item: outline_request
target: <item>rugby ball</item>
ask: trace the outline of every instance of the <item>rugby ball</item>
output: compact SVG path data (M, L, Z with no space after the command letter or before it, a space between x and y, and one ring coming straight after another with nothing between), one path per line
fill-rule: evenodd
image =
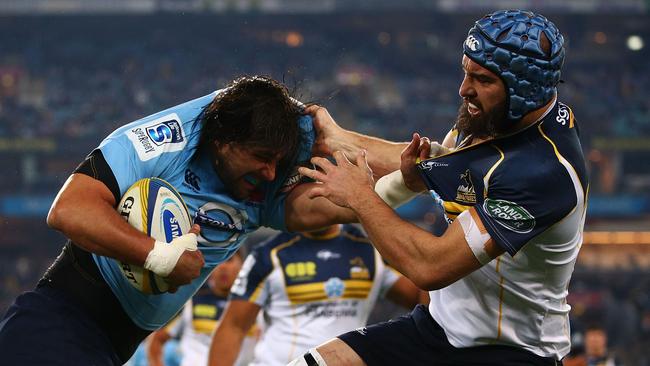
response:
M169 243L175 238L189 232L192 222L186 206L180 194L167 182L158 178L146 178L138 181L131 186L122 197L117 209L121 216L133 227L158 241ZM131 285L142 292L148 294L160 294L168 291L168 285L166 281L154 273L142 267L127 263L119 262L122 273Z

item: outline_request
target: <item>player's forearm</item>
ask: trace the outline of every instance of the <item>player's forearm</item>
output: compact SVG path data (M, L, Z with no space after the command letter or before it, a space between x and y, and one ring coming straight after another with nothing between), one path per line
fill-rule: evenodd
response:
M213 336L210 348L208 366L233 366L238 357L242 343L247 332L237 327L225 326L220 325L215 332Z
M400 169L400 157L402 150L409 144L401 142L393 142L378 138L365 135L351 131L345 131L342 138L332 144L332 151L340 150L344 152L349 159L353 159L358 154L359 150L364 149L368 152L367 157L368 163L376 177L380 177Z
M80 174L75 174L66 183L56 198L48 215L47 222L52 228L60 231L78 245L87 250L97 254L118 259L125 262L140 265L144 263L149 251L153 248L154 240L150 237L138 231L123 220L112 205L112 195L105 186L102 191L101 183L90 177Z
M163 350L163 344L152 340L147 348L147 361L150 366L164 366L163 357L162 358Z
M319 197L313 199L308 197L308 191L317 183L304 183L294 188L285 201L285 219L287 230L292 232L301 231L309 231L319 229L333 224L358 222L355 214L352 210L335 205L325 198Z
M436 265L432 258L437 258L436 249L436 237L414 225L402 219L374 193L358 200L352 208L355 212L373 244L390 265L411 280L420 288L430 288L432 280L430 268Z

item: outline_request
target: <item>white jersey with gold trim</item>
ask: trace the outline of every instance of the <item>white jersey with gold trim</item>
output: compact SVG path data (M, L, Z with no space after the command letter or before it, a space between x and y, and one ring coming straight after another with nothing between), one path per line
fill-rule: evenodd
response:
M176 318L165 328L172 338L178 338L181 357L181 366L207 365L209 349L212 338L212 334L216 328L227 303L227 298L214 295L210 290L198 292L186 305L180 315ZM240 366L248 365L252 359L256 338L253 329L244 339L240 353L235 365Z
M343 226L342 230L328 237L310 238L300 234L283 233L254 249L245 261L241 271L231 290L231 299L254 302L262 307L263 314L262 335L255 349L255 359L251 365L285 365L312 347L340 334L366 325L368 317L378 298L387 292L399 278L399 274L385 265L379 254L359 230L351 226Z

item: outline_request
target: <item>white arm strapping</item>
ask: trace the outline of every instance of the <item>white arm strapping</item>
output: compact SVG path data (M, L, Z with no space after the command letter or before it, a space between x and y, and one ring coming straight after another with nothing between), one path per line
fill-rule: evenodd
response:
M419 194L419 192L413 192L406 186L403 176L400 170L397 170L380 178L375 185L375 191L387 204L393 208L397 208L408 202ZM436 142L432 142L430 148L429 157L431 158L448 153L452 150L443 146Z
M397 170L380 178L375 185L375 191L382 199L386 203L393 208L397 208L409 201L420 193L411 191L405 184L403 176L400 170Z
M433 158L438 156L441 155L449 153L453 150L440 144L436 142L431 142L430 152L429 154L429 158Z
M455 220L458 220L462 227L465 235L465 238L470 248L474 255L481 264L484 265L492 260L492 259L485 249L485 245L492 237L487 233L482 233L468 209L459 214Z
M149 253L145 261L144 266L145 269L149 270L162 277L166 277L172 272L180 257L184 252L186 250L193 251L197 250L197 236L193 233L189 233L176 238L169 243L159 241L155 241L154 247Z

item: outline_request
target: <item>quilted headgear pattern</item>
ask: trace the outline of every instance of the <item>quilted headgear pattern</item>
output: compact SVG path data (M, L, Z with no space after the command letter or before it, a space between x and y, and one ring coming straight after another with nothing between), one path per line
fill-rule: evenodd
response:
M487 15L476 22L469 32L463 46L465 55L477 63L499 76L507 87L508 119L513 122L520 120L527 113L541 107L554 97L557 91L556 87L560 80L560 71L565 57L564 39L556 26L542 15L520 10L503 10ZM541 47L541 36L543 32L550 42L550 54L546 54Z

